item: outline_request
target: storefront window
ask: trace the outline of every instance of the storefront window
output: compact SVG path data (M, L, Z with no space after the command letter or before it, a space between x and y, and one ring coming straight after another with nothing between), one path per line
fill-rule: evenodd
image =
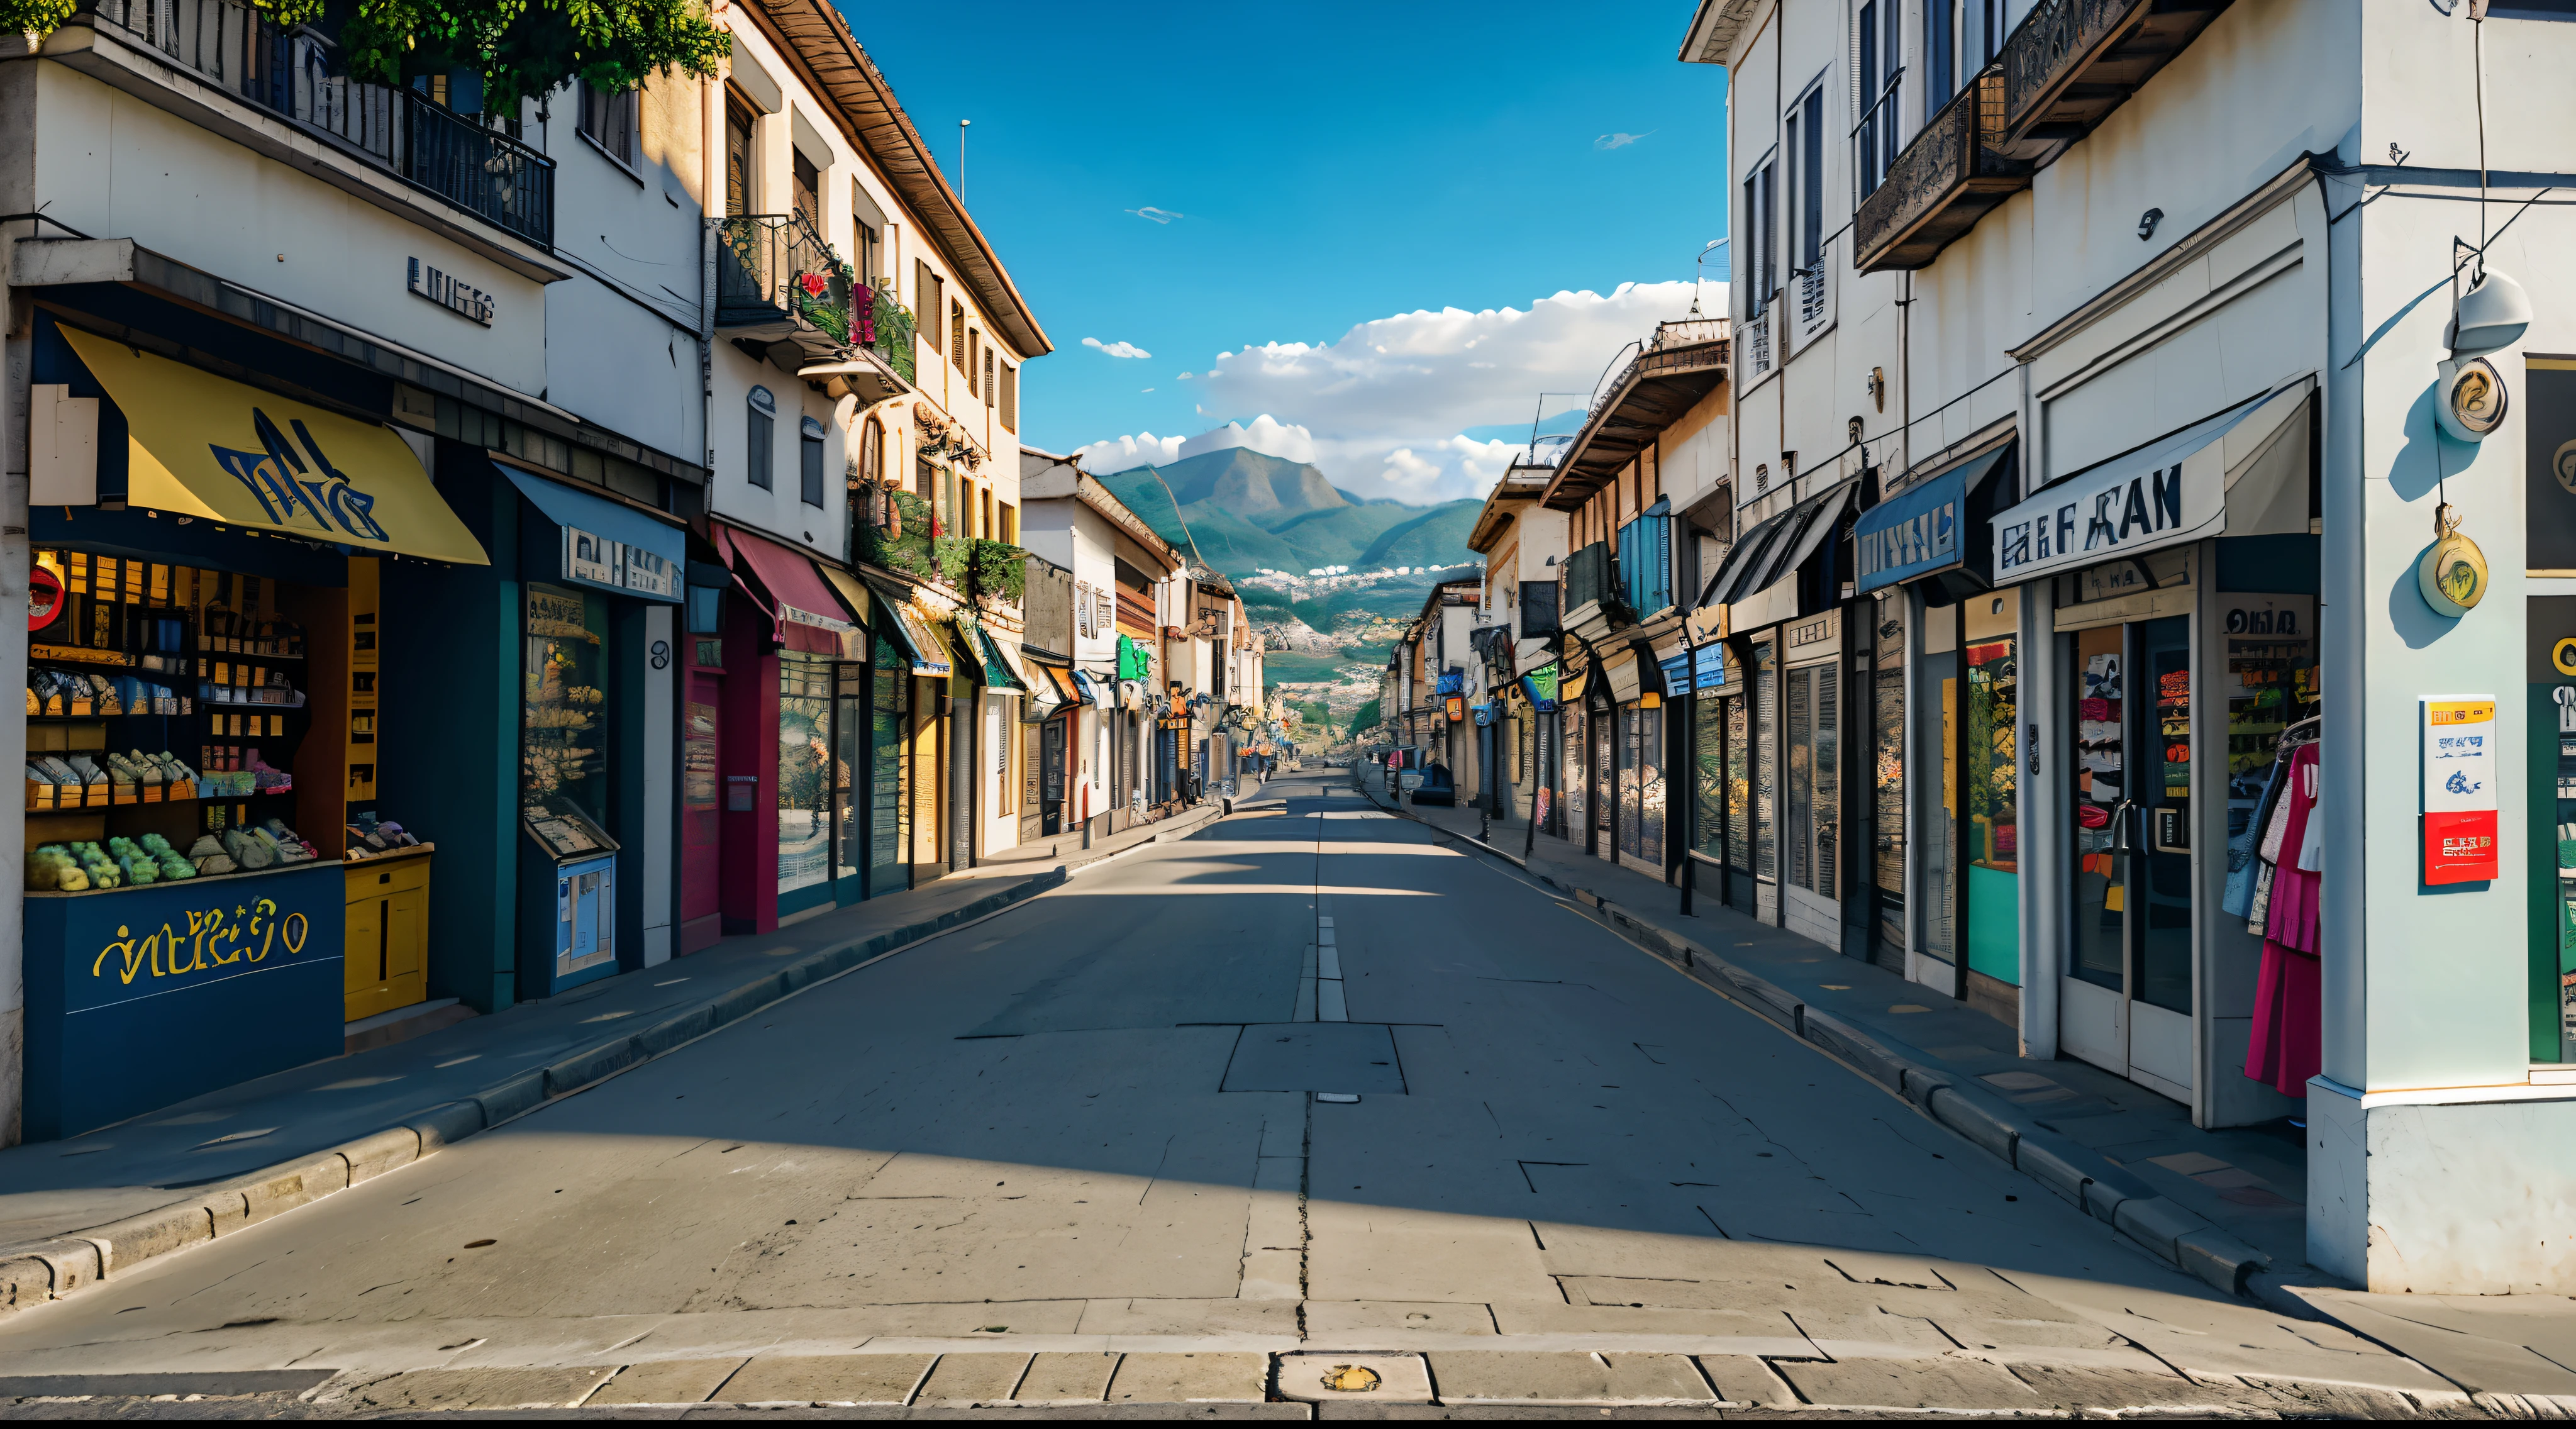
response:
M1562 729L1558 754L1559 766L1557 771L1564 811L1562 827L1564 837L1579 842L1584 838L1589 827L1589 806L1587 784L1589 773L1589 753L1586 712L1579 701L1560 706Z
M1916 844L1924 900L1917 951L1944 964L1956 964L1960 869L1959 858L1960 769L1958 740L1960 701L1959 609L1953 605L1927 608L1922 619L1919 686L1925 697L1914 710L1915 738L1927 777L1917 782L1915 795L1918 813Z
M561 859L617 849L617 843L604 831L610 820L605 741L605 680L602 640L607 624L606 600L580 590L533 581L526 584L526 651L523 729L523 812L529 831Z
M869 765L865 743L868 732L869 667L854 661L834 665L835 702L832 745L833 819L833 876L836 880L856 878L860 874L864 852L865 780ZM860 893L854 885L848 892Z
M1617 847L1619 853L1633 858L1642 857L1642 790L1640 778L1643 767L1641 726L1651 717L1634 703L1619 708L1614 714L1613 725L1617 731L1616 778L1618 792Z
M1635 856L1660 868L1664 863L1666 786L1664 746L1666 716L1661 709L1637 712L1636 771L1639 835Z
M829 877L834 784L831 755L831 663L786 652L780 656L777 804L778 815L777 890L781 895L824 884Z
M1788 734L1790 763L1789 881L1824 898L1838 897L1837 857L1839 845L1839 669L1834 663L1804 666L1789 672Z
M2019 985L2018 812L2018 759L2017 594L2009 593L1972 597L1966 619L1967 644L1964 651L1966 723L1961 758L1966 821L1963 830L1967 876L1967 957L1970 970L2008 984Z
M1883 592L1875 605L1872 644L1871 727L1873 743L1872 782L1872 865L1874 957L1901 973L1906 942L1904 892L1906 841L1904 734L1904 659L1906 639L1906 599L1901 591Z
M907 698L911 683L908 662L888 640L878 640L874 646L873 688L869 718L870 897L902 887L909 826L909 804L905 797L904 736L909 718Z
M2078 978L2115 991L2123 990L2128 851L2116 841L2115 814L2123 811L2127 765L2124 732L2126 684L2122 667L2125 627L2111 626L2078 632L2072 639L2075 688L2076 754L2073 833L2076 852L2072 972Z
M1753 828L1754 870L1758 879L1773 880L1779 876L1776 808L1779 772L1777 755L1779 718L1777 647L1766 641L1756 646L1754 681Z
M1723 860L1730 817L1728 763L1729 711L1741 700L1726 698L1713 688L1696 692L1693 763L1694 791L1697 807L1695 850L1700 854Z

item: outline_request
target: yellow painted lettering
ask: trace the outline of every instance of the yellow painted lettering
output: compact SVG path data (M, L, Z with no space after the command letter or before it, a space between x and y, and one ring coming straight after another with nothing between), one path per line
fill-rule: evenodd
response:
M117 954L122 960L121 981L129 986L140 966L137 953L128 928L120 924L118 931L120 941L108 943L93 964L93 977L101 976L104 963L110 954Z
M309 918L299 912L289 915L284 924L285 941L290 955L300 954L301 949L309 933Z
M263 898L253 905L254 911L251 921L251 931L262 939L258 951L249 955L252 962L262 961L274 945L278 931L275 921L269 915L276 913L276 906L272 900Z

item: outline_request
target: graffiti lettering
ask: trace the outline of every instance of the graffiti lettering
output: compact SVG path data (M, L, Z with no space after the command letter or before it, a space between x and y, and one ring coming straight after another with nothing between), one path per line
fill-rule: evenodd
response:
M333 466L306 425L300 420L289 421L302 448L301 454L263 409L252 408L253 427L263 446L257 452L210 446L218 465L255 496L271 524L283 527L302 521L324 535L376 542L389 541L389 534L371 513L376 498L356 488L345 473Z
M138 937L129 926L119 925L116 938L104 945L93 960L92 977L103 978L113 972L125 986L142 977L153 979L182 976L243 962L260 963L281 944L289 958L300 954L310 937L310 916L299 911L282 916L274 900L263 898L228 915L220 908L184 912L185 928L169 922Z

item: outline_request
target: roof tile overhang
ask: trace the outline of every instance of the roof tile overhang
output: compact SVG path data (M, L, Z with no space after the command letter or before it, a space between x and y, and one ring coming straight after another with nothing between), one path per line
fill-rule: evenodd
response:
M1519 507L1542 496L1551 474L1548 469L1514 465L1485 499L1467 542L1469 549L1487 555L1516 518Z
M1543 498L1549 508L1571 511L1611 482L1622 468L1670 426L1726 381L1729 341L1721 338L1647 351L1633 363L1568 448Z
M918 218L932 232L993 323L1023 359L1053 352L1053 347L990 244L935 164L932 154L893 93L889 82L851 33L846 18L827 0L750 0L743 7L777 36L781 49L811 89L829 100L838 119Z

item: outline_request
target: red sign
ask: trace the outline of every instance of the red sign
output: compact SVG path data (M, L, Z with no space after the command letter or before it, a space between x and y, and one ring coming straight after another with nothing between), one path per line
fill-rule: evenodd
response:
M2454 812L2431 812L2424 815L2424 882L2431 885L2494 880L2500 877L2500 858L2498 840L2498 813L2493 810Z
M32 568L30 575L30 593L29 628L30 632L42 629L53 622L61 611L64 593L63 581L51 570L40 565Z

